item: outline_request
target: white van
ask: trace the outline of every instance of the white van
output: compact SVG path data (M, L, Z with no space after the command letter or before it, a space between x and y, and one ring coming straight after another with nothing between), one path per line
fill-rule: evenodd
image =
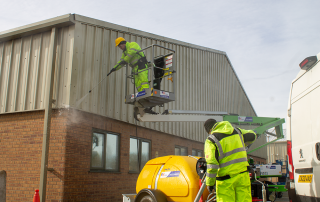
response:
M292 82L289 100L287 123L287 134L288 139L287 144L289 166L289 178L287 182L286 187L288 190L290 201L294 202L299 201L320 201L320 61L319 63L320 53L316 56L312 56L307 58L300 63L301 70L297 76Z

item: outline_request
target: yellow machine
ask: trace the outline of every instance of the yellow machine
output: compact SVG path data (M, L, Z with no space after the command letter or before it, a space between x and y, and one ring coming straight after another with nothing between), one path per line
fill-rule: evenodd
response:
M200 178L198 174L199 170L197 167L197 163L200 157L188 156L165 156L163 157L156 158L147 162L140 174L137 181L136 188L136 193L138 193L135 197L135 202L152 202L175 201L193 202L199 192L200 186L199 182ZM202 195L204 199L207 199L208 194L209 194L207 190L205 190ZM199 164L198 168L200 168Z

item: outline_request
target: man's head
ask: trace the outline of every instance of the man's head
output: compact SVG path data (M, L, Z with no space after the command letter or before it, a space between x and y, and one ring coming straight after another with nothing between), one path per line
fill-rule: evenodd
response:
M209 119L204 123L204 127L207 133L210 133L210 131L217 122L215 119Z
M122 37L118 37L115 41L115 45L118 46L121 50L125 50L126 44L126 42L124 38Z

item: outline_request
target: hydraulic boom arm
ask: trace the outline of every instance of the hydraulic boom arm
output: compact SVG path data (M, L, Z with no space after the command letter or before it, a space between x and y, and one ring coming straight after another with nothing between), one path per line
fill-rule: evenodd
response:
M271 141L252 150L248 151L248 154L278 140L283 138L283 131L282 124L286 122L284 118L257 117L251 116L245 116L231 115L226 112L219 112L197 111L173 110L167 110L164 114L160 115L160 114L156 115L144 114L142 117L139 113L137 116L138 120L142 122L204 122L210 118L214 119L218 121L228 121L233 124L241 126L246 125L256 126L254 130L258 137L263 134L268 134L277 137L276 140ZM275 134L267 131L272 128L275 128Z

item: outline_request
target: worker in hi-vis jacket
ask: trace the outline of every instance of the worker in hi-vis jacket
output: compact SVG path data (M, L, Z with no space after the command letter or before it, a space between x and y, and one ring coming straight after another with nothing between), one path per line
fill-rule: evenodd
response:
M251 191L251 184L248 169L248 167L246 147L254 142L256 138L256 134L251 130L246 130L234 127L227 121L218 122L213 119L208 119L204 124L205 130L209 135L205 142L205 157L207 164L207 169L206 184L210 193L214 188L215 183L216 185L216 189L217 201L223 202L227 201L230 202L235 201L240 202L252 202Z
M111 70L108 75L108 76L113 72L118 70L122 68L124 65L129 64L130 67L132 67L132 72L134 75L134 80L135 86L138 92L142 92L145 88L149 88L148 75L148 69L147 60L143 52L137 52L141 50L140 46L135 42L128 42L122 37L118 37L115 41L115 46L120 48L123 52L121 58L117 63ZM154 113L156 112L152 111L152 106L151 108L147 108L146 107L145 112L150 113Z

